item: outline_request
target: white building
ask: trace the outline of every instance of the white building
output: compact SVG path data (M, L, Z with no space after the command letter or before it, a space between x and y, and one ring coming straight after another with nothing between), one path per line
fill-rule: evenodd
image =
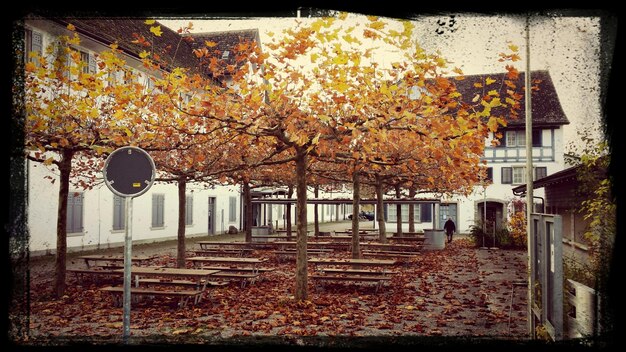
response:
M464 232L484 216L498 227L503 225L507 217L513 186L525 183L525 159L524 112L522 108L516 121L502 111L508 122L501 145L493 148L490 139L486 140L485 159L493 183L485 188L478 186L470 197L456 197L442 200L441 205L420 204L415 206L416 230L432 228L436 217L441 225L449 215L456 221L458 230ZM25 38L26 52L35 51L41 52L61 34L70 34L66 27L71 21L81 38L80 50L89 70L97 70L94 55L108 48L111 43L117 41L129 66L140 72L142 67L138 54L142 48L134 44L132 33L149 31L142 19L26 19L25 24ZM124 245L124 218L123 203L103 184L91 190L71 189L68 204L68 251ZM562 109L548 71L533 72L533 80L540 79L539 90L533 92L533 157L536 177L540 178L564 169L563 150L563 126L569 123ZM239 186L222 186L207 188L199 184L187 184L187 206L186 233L189 237L223 233L233 226L239 229L243 228L241 191ZM26 173L28 190L27 217L29 233L29 247L32 254L54 252L56 244L56 233L58 182L52 183L44 177L58 178L54 170L29 160ZM133 200L132 234L135 243L173 239L177 238L178 196L176 185L156 183L147 193ZM180 45L173 64L188 67L197 64L190 45L176 33L163 26L162 45L173 44ZM285 226L283 205L271 205L253 204L254 225ZM352 212L351 204L327 204L318 206L319 222L346 220ZM473 83L489 77L496 80L492 87L500 87L500 93L505 96L506 85L502 84L503 74L469 76L456 84L464 97L473 97L476 92ZM258 39L258 30L246 32L223 32L213 35L194 35L198 38L233 43L241 36ZM395 205L384 207L389 230L395 221ZM333 194L322 192L320 198L352 198L351 193L345 190ZM314 222L313 205L308 205L308 220ZM403 222L408 220L408 205L403 205ZM263 196L267 190L255 190L257 196ZM296 206L292 210L292 223L295 224ZM543 197L540 191L536 197Z
M485 150L483 158L488 169L488 178L491 182L487 187L477 186L469 197L460 196L443 199L438 212L439 224L443 224L448 217L452 218L457 226L457 231L468 232L471 225L477 224L486 218L488 224L495 224L497 229L505 226L509 213L513 211L511 204L513 198L512 187L526 183L526 151L524 98L522 98L517 118L513 118L508 108L500 108L492 110L492 114L504 117L508 125L500 130L503 136L498 146L492 146L493 134L485 140ZM548 71L533 71L530 76L539 89L532 91L532 110L533 124L532 133L534 178L538 179L565 169L563 129L569 122L562 108ZM466 76L464 80L456 82L457 88L465 99L471 99L479 94L484 96L491 89L498 90L501 97L506 97L511 88L504 84L504 73ZM432 214L438 211L431 212L422 205L421 209L416 211L416 219L420 218L418 212L421 211L422 223L416 224L416 229L432 228ZM543 190L537 190L535 194L536 209L543 205ZM516 82L518 93L523 94L524 75L522 72ZM387 207L388 221L395 222L395 206ZM403 206L403 221L406 222L408 217L408 206ZM486 78L494 80L486 89ZM483 87L476 87L474 83L481 83Z
M25 52L37 51L41 54L62 35L72 35L66 26L71 23L82 40L76 47L91 73L98 70L95 58L98 53L109 49L110 44L117 42L129 67L135 70L149 83L139 57L142 47L134 42L133 33L141 33L150 37L149 26L140 19L59 19L29 18L25 21ZM124 245L125 215L122 198L115 196L103 183L90 190L71 188L68 199L67 244L69 251ZM26 161L26 178L28 197L26 203L29 234L29 249L33 255L54 251L56 246L56 231L59 183L46 178L58 181L58 170L35 162ZM239 228L241 200L239 186L220 186L209 188L199 184L187 184L187 200L186 233L189 237L201 235L224 233L232 226ZM156 183L147 193L133 200L132 235L135 243L173 239L177 238L178 206L177 185ZM180 35L161 25L162 34L155 48L167 56L165 48L169 45L178 48L176 55L171 57L175 66L197 67L198 63L188 42L180 40ZM237 40L240 33L233 34Z

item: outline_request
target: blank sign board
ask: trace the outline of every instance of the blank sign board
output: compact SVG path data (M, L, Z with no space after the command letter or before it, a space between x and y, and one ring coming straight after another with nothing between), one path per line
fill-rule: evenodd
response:
M113 193L123 197L136 197L146 192L153 184L155 177L155 165L153 160L148 153L142 149L135 147L122 147L110 154L105 163L103 172L106 185Z

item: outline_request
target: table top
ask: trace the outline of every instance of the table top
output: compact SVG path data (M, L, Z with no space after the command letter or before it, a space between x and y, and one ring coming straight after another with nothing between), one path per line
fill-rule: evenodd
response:
M84 255L77 258L80 258L78 259L91 260L116 261L123 261L125 256L121 255ZM156 256L132 256L130 261L141 261L150 260L156 258Z
M198 256L194 257L190 257L186 260L193 261L215 262L230 263L260 263L264 262L268 260L267 258L259 258L225 257L211 257Z
M412 248L410 249L419 248L417 246L409 244L389 243L360 243L360 246L368 247L387 248Z
M221 270L192 269L180 268L162 268L146 267L142 267L132 266L131 269L131 275L151 275L158 276L156 275L173 276L205 277L216 273ZM119 269L115 271L123 272L123 269Z
M332 258L311 258L307 261L312 264L322 264L345 265L363 265L386 266L390 266L396 264L396 260L370 259L354 259L348 258L344 259Z
M209 245L230 246L247 246L251 244L251 242L237 241L233 242L223 241L199 241L196 243L202 246L203 245Z

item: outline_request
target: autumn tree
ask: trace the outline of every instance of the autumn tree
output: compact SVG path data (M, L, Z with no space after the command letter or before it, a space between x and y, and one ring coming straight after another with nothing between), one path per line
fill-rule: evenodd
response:
M25 67L25 80L24 99L26 112L24 149L27 158L59 173L59 190L57 218L56 273L54 291L58 297L62 296L65 288L65 267L67 220L67 206L70 181L80 188L91 188L103 165L103 156L135 134L142 135L141 126L131 129L132 121L140 120L144 105L137 97L142 96L142 86L130 80L128 84L115 79L120 72L131 73L125 69L116 45L112 45L109 51L102 52L96 61L97 71L81 58L80 52L73 48L81 42L79 36L73 32L74 27L69 25L70 35L62 35L56 43L49 46L42 55L31 53Z

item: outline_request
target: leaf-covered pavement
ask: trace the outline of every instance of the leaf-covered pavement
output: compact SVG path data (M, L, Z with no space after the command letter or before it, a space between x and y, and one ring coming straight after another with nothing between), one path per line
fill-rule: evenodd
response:
M250 336L282 336L287 341L299 336L464 336L513 339L525 339L527 332L525 287L513 285L515 281L524 280L526 271L526 255L524 251L482 250L472 248L466 240L458 239L442 251L422 252L417 260L393 267L396 272L388 286L375 293L373 286L350 284L325 284L317 289L309 279L309 301L297 302L293 299L294 277L294 262L277 261L271 250L254 252L254 256L271 258L268 266L277 267L275 271L262 274L262 280L243 288L236 284L210 289L210 297L197 304L181 308L176 307L176 301L163 298L142 301L132 306L131 321L131 336L147 341L167 339L179 341L227 340ZM55 341L119 341L122 333L122 308L113 307L111 296L98 290L102 285L76 283L73 276L68 283L67 294L60 300L52 299L51 283L53 275L50 268L47 274L31 278L29 324L27 343L37 344ZM175 265L175 257L163 254L154 264Z

